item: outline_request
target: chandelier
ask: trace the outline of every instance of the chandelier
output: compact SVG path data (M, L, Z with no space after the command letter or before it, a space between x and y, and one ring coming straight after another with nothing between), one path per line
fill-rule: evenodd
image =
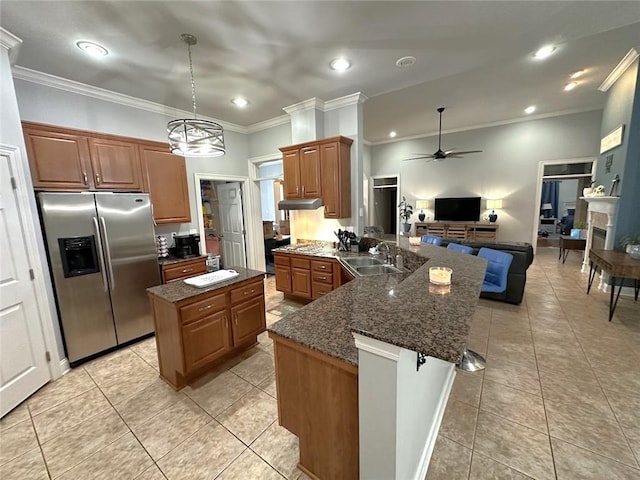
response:
M191 50L191 46L197 44L197 39L193 34L181 34L181 38L187 45L190 71L193 113L193 119L178 119L170 121L167 125L168 138L171 152L180 156L207 157L217 157L225 154L225 147L222 126L214 122L196 118L196 99Z

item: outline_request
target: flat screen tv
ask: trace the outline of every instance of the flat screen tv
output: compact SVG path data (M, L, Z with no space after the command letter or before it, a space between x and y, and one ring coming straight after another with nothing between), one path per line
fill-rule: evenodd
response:
M480 217L481 197L460 197L458 198L435 198L435 221L479 221Z

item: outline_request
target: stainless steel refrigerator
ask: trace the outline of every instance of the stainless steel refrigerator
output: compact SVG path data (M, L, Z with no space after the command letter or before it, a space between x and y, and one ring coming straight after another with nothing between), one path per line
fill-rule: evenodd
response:
M69 361L73 365L88 357L153 332L154 328L150 304L146 295L146 288L160 284L160 280L150 199L148 194L124 193L39 193L38 197L41 217L45 232L48 255L55 289L57 305Z

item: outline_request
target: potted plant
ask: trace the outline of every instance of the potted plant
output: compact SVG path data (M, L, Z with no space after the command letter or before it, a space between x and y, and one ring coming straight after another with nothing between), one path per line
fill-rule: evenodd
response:
M399 216L402 222L402 232L406 233L410 231L411 225L408 221L413 213L413 209L412 205L408 204L404 195L402 200L398 206L399 210Z
M636 252L640 251L640 234L630 234L623 236L620 240L621 244L627 254L631 254L632 252Z

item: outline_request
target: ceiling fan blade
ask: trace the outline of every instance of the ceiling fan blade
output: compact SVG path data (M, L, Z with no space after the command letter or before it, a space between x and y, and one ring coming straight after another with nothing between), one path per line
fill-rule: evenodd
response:
M465 151L455 152L454 155L460 155L472 153L480 153L483 151L481 150L472 150L470 151Z
M452 148L444 152L447 156L448 155L456 150L456 148Z
M421 155L409 158L403 159L402 160L402 161L419 160L426 160L428 161L433 159L435 157L431 154L427 154L429 155Z

